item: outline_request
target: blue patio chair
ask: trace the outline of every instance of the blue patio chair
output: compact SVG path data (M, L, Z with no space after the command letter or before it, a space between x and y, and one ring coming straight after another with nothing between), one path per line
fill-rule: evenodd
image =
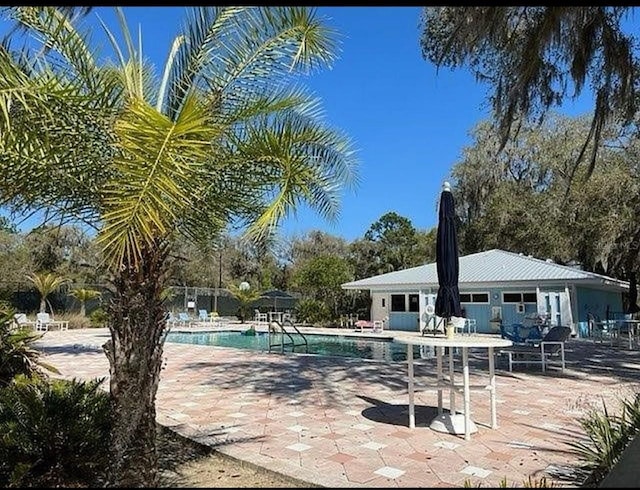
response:
M178 313L177 323L178 323L183 326L191 326L191 322L192 320L188 313L183 312L179 312L181 313Z
M199 317L199 321L205 322L209 321L209 314L206 309L200 309L198 319Z
M566 326L553 326L543 338L538 341L530 341L525 345L515 345L506 348L500 349L499 354L508 356L508 363L510 373L514 364L541 364L542 372L546 372L546 367L552 363L552 358L557 356L561 359L559 361L561 372L564 372L565 366L565 342L571 337L571 328Z
M509 326L501 325L500 330L502 338L510 340L515 344L525 344L529 342L542 339L542 333L540 327L537 325L526 326L520 323L514 323Z

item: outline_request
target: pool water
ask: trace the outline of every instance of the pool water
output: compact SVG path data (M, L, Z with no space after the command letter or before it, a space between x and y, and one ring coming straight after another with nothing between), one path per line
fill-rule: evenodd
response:
M335 335L305 334L308 344L308 353L317 355L351 357L366 359L393 361L406 361L407 346L387 340ZM269 348L269 334L257 332L255 336L244 335L236 331L226 331L224 332L170 332L167 337L167 342L184 343L217 346L268 352ZM414 358L431 357L432 352L421 352L419 346L414 346ZM302 344L303 340L300 335L291 333L296 344ZM305 353L304 347L297 346L294 352ZM281 342L278 334L272 342ZM280 347L274 347L271 351L280 352ZM291 352L291 347L285 347L286 352ZM285 336L285 342L290 340Z

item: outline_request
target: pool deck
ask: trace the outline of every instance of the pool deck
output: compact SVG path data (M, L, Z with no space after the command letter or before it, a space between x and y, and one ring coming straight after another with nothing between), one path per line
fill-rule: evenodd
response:
M579 487L570 472L579 460L567 443L584 435L578 419L591 408L601 408L603 399L611 410L618 399L636 393L640 385L640 352L575 338L566 343L567 365L564 375L553 369L541 374L539 367L520 368L512 373L502 369L497 370L498 429L489 429L489 394L472 392L471 414L479 429L468 442L461 436L433 431L428 425L437 412L437 392L416 390L416 429L408 429L407 363L297 354L274 354L229 348L175 343L165 343L163 368L157 398L157 422L232 457L317 485L333 487L463 487L467 480L472 486L497 487L505 477L510 486L522 486L525 479L546 477L560 486ZM110 336L106 328L46 332L38 344L45 354L45 360L58 368L64 377L86 379L109 376L108 362L100 347ZM487 362L485 349L471 358L471 383L485 381ZM416 380L435 378L435 359L415 360ZM305 328L304 332L354 334L353 330ZM387 336L365 332L364 337Z

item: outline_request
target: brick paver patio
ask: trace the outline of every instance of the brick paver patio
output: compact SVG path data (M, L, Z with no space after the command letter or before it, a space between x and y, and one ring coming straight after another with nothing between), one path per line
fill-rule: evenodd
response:
M460 436L433 431L427 426L436 413L437 400L436 391L416 391L416 429L409 429L406 362L390 362L296 354L274 354L229 348L171 343L165 344L163 369L157 399L158 422L230 456L294 477L326 487L463 487L466 480L474 486L496 487L504 477L510 485L522 486L527 477L557 479L556 485L579 486L575 480L563 478L579 460L567 443L584 436L578 419L591 408L601 408L603 399L611 410L619 399L637 392L640 379L640 352L582 340L572 340L567 343L568 368L563 375L553 369L542 375L539 368L497 371L498 429L489 429L489 394L473 392L471 414L479 429L467 442ZM48 331L39 343L48 361L57 367L66 378L108 377L108 363L100 347L109 338L107 329ZM435 377L435 359L416 359L416 379ZM471 382L486 380L487 359L472 358Z

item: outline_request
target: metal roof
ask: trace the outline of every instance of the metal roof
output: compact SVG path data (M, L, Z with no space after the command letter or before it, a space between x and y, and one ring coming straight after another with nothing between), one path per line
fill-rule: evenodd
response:
M604 285L621 290L628 290L628 282L567 266L557 264L549 260L542 260L533 257L497 249L486 251L459 257L459 284L471 285L517 283L515 284L530 283L534 285L555 284L563 282L570 283L587 283ZM343 289L370 289L374 290L395 289L406 286L431 287L439 287L435 262L420 266L384 274L342 284Z

